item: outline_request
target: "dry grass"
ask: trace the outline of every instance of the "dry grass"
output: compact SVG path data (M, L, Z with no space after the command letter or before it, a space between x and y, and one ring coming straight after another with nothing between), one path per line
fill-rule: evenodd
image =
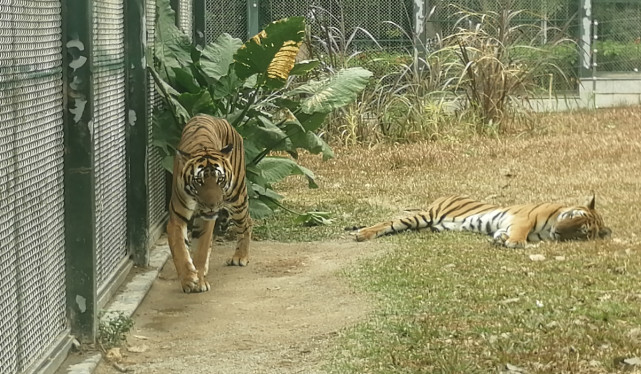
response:
M335 159L323 163L315 156L302 156L302 164L316 172L321 189L308 191L302 182L292 179L280 186L290 203L309 210L319 206L339 217L334 227L322 229L325 236L338 236L346 223L367 225L400 213L403 209L424 207L435 198L444 194L461 193L499 204L550 201L570 203L582 202L593 190L597 197L597 206L614 235L610 241L583 243L546 243L535 249L507 250L490 246L485 238L476 235L413 233L378 239L390 249L386 255L349 271L348 276L354 284L375 295L381 306L368 322L344 333L341 346L329 367L331 371L362 373L498 372L509 363L535 373L605 373L619 370L621 358L641 357L641 243L638 232L641 212L641 110L637 107L539 116L544 132L507 135L497 139L480 137L458 141L337 148ZM547 260L533 263L527 255L535 253L544 254Z
M596 192L598 206L614 230L616 236L625 237L634 236L637 229L629 222L640 222L641 210L630 208L641 201L641 108L615 109L539 116L540 128L545 129L538 134L527 133L507 135L499 138L475 137L470 139L404 144L379 144L369 147L359 146L334 148L337 157L324 163L316 156L302 155L300 163L316 173L320 189L307 190L301 179L292 178L278 187L287 195L287 202L312 207L320 202L326 204L333 200L352 200L391 208L398 211L409 208L425 207L430 201L445 194L458 193L500 204L520 202L555 201L569 203L583 202L592 191ZM362 216L357 223L366 224L373 222Z

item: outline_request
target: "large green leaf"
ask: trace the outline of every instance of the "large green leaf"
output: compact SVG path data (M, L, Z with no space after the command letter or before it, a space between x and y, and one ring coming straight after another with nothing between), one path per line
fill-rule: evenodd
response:
M168 171L168 172L173 173L174 155L166 155L161 162L163 167Z
M298 215L294 220L295 223L300 223L307 227L311 226L328 225L332 223L334 219L331 219L331 212L314 211L310 211L312 212L307 212L303 214Z
M267 156L256 166L260 169L265 180L269 185L280 181L290 175L304 175L307 179L310 188L316 188L318 187L314 180L314 175L312 171L298 164L293 160L285 157Z
M203 89L199 92L194 94L187 92L180 95L177 99L190 114L192 116L200 113L205 114L214 115L216 111L216 108L208 90Z
M175 151L175 148L179 141L181 136L181 127L175 120L172 113L168 109L161 110L159 109L154 111L152 118L153 131L154 137L152 144L159 148L162 156L173 155Z
M329 145L316 134L312 131L300 130L300 125L296 125L290 122L285 124L286 126L286 132L294 148L300 148L305 149L314 154L322 153L324 160L334 157L333 151Z
M277 202L283 198L283 196L277 193L272 189L268 187L260 185L250 182L251 188L254 193L258 196L264 197L274 202ZM279 205L268 204L273 207L277 207Z
M279 208L281 206L280 201L283 197L270 188L261 185L248 180L247 185L248 193L250 197L249 206L250 214L253 219L260 219L265 218L273 214L275 209Z
M328 114L324 112L317 112L310 114L299 112L296 116L301 125L305 130L310 131L315 131L320 128L323 124Z
M250 215L253 219L264 219L274 214L273 210L266 202L270 202L270 200L264 198L260 198L250 199L249 203L249 207Z
M191 117L189 113L182 105L177 99L180 93L162 79L158 73L151 67L147 67L151 73L157 88L165 102L170 107L175 119L177 123L184 125L189 119Z
M319 112L322 113L329 113L354 101L359 93L364 89L372 75L371 71L358 67L342 69L337 73L327 78L320 80L313 80L290 91L287 95L291 96L299 94L307 95L301 101L301 109L304 113L311 114Z
M273 22L258 34L243 44L234 56L236 73L242 80L256 74L258 78L257 84L273 88L279 88L285 85L290 72L295 64L295 59L305 34L305 17L290 17Z
M169 79L172 83L175 78L173 68L180 68L188 66L192 61L190 52L192 48L189 38L176 26L176 14L170 5L170 0L157 0L156 5L156 19L154 53L157 61L160 65L159 74L165 79Z
M207 45L202 51L199 63L203 72L211 79L218 80L229 73L230 65L234 62L234 55L243 44L241 40L233 37L226 33L223 33L213 42Z
M305 149L314 154L322 153L324 161L334 156L333 152L330 146L314 132L323 122L328 113L315 113L311 115L299 112L296 117L283 123L282 127L291 142L292 146L288 151L296 158L296 148L300 148ZM306 122L301 123L298 119L302 119Z
M311 153L315 154L322 153L323 156L323 160L327 160L334 157L334 154L331 148L323 139L313 132L309 131L305 135L306 143L305 148L309 150Z
M173 68L172 70L175 76L174 83L176 90L186 92L196 93L200 91L200 86L194 77L191 70L187 68Z
M318 60L306 60L295 64L289 74L292 75L302 75L307 73L311 71L320 65L320 61Z
M256 117L251 119L244 125L237 129L244 139L250 139L250 142L258 144L263 148L268 147L271 149L283 149L287 144L291 145L291 141L288 141L288 137L287 134L265 117ZM284 144L280 147L274 147L280 143Z
M232 67L226 75L220 77L215 83L211 85L212 90L212 94L216 100L230 97L238 93L238 91L245 85L245 81L238 78Z

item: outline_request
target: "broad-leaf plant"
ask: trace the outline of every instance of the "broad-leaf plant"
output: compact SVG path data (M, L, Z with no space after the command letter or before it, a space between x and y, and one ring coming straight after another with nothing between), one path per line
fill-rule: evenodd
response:
M203 48L193 47L188 37L175 26L175 13L171 8L168 0L158 0L155 43L149 65L157 89L165 105L154 111L154 145L160 148L165 168L171 172L173 159L183 126L194 114L203 113L227 119L244 138L250 212L253 218L264 218L281 206L282 197L271 188L277 182L290 175L303 175L307 178L309 187L316 188L313 172L297 163L298 150L303 149L327 159L333 156L332 150L316 132L330 113L354 101L358 93L364 89L371 75L369 71L359 67L343 69L329 75L313 71L319 65L318 61L297 59L306 31L305 17L292 17L273 22L262 31L244 43L239 39L223 34Z

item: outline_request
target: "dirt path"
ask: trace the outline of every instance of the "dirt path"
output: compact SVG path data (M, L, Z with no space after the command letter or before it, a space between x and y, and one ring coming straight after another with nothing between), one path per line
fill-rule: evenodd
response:
M353 324L364 317L370 309L365 297L354 293L336 273L349 262L374 254L375 248L346 240L333 242L313 243L297 243L253 242L252 247L252 261L247 268L223 267L224 259L233 252L232 243L217 244L213 249L209 277L213 290L202 294L184 294L180 291L173 263L169 261L134 316L135 326L128 341L130 350L145 351L140 353L123 350L124 355L121 366L137 373L322 373L323 353L332 343L331 338L342 328ZM120 372L104 361L97 370L97 374L110 374Z

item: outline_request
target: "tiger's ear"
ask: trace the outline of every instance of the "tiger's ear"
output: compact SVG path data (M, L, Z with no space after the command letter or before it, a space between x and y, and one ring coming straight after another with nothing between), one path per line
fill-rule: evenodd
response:
M233 150L233 143L232 145L231 143L227 145L220 150L221 153L227 155Z
M179 149L176 149L176 157L178 157L181 161L185 162L190 159L191 159L191 155L190 154Z
M585 205L588 209L593 210L595 209L595 195L593 194L587 201Z

